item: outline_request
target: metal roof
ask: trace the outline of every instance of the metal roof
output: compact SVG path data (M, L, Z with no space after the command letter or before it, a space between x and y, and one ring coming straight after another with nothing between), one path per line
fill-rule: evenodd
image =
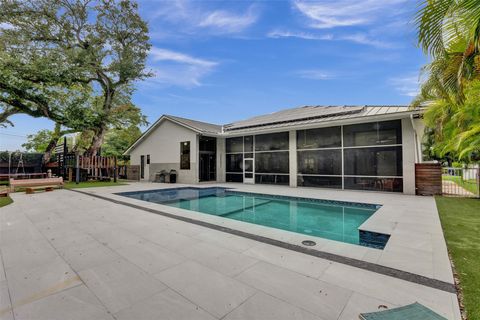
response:
M223 126L214 124L198 121L180 117L168 115L165 115L165 117L172 120L180 123L195 130L201 132L199 133L204 133L217 134L222 132L222 127Z
M168 119L194 131L201 134L220 135L225 135L254 134L259 131L280 129L285 127L306 126L330 122L347 120L365 117L370 117L410 112L422 112L422 109L412 109L408 106L395 105L391 106L386 105L376 106L364 105L366 106L306 106L278 111L270 114L257 116L252 118L228 124L223 126L170 115L164 115L156 122L138 139L127 149L126 154L145 138L162 120Z
M408 106L402 106L398 105L396 106L309 106L298 108L285 110L266 115L253 118L237 122L224 126L224 132L233 134L278 128L301 125L305 125L358 118L379 115L391 114L412 111Z
M280 124L285 123L290 123L305 120L311 120L319 118L326 118L328 117L346 114L352 114L361 112L364 108L363 106L306 106L302 107L283 110L269 114L257 116L246 120L240 121L223 126L225 131L237 130L241 129Z

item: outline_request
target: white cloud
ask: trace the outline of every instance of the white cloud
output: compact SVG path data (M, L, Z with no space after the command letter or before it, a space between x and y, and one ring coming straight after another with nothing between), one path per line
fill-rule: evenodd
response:
M258 18L258 11L255 6L250 6L245 14L234 14L234 13L222 10L216 10L212 12L207 14L198 24L199 27L215 28L218 33L237 33L242 31L250 26L256 22Z
M348 35L339 37L339 40L351 41L360 44L369 45L374 47L383 48L391 48L395 47L393 44L379 40L378 40L371 38L365 34L361 33L357 33L357 34Z
M151 66L154 76L151 80L153 83L165 86L198 87L202 85L202 79L213 71L218 66L218 62L199 58L183 53L161 48L153 47L150 52Z
M267 37L274 38L298 38L308 40L331 40L333 39L333 35L329 34L320 35L316 35L311 33L303 32L291 31L273 30L267 34Z
M334 75L330 73L323 70L315 69L308 69L306 70L301 70L296 72L296 74L300 76L301 78L315 80L328 80L334 78Z
M166 21L177 26L177 31L183 31L189 33L228 34L240 33L252 25L256 23L259 17L260 11L257 5L251 5L241 12L231 10L211 9L205 7L201 1L175 0L162 2L162 6L154 12L149 14L151 19L161 18Z
M351 26L368 24L377 18L385 14L385 10L392 10L392 5L406 2L409 0L326 0L319 2L315 2L300 0L295 0L293 3L295 8L309 19L309 23L310 27L322 29L330 28Z
M405 96L414 97L418 95L420 87L420 79L418 75L409 75L405 76L402 76L397 78L393 78L389 79L389 84L393 86L399 93Z
M297 31L273 30L267 34L267 37L276 39L283 38L297 38L307 40L339 41L349 41L360 44L372 46L380 48L391 48L395 47L393 44L379 40L374 39L363 33L344 35L322 34L318 34L306 32Z
M151 56L154 61L170 61L187 64L205 67L213 67L218 64L216 62L202 59L193 57L189 55L182 53L166 49L152 47L150 51Z

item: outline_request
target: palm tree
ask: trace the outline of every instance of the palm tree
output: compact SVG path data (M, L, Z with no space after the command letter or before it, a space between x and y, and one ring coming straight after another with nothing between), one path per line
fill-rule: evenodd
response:
M459 103L463 102L465 81L476 78L480 73L480 62L479 58L480 48L480 0L423 0L416 18L416 23L418 30L418 43L425 53L430 55L433 61L422 69L426 77L422 90L417 100L421 102L435 98L445 99Z
M431 57L431 62L422 68L423 80L420 93L413 102L414 105L427 105L428 107L424 115L424 120L434 139L432 150L438 156L450 155L454 158L465 161L478 161L480 157L480 103L478 97L480 97L480 0L422 0L419 11L416 17L416 24L418 28L418 45Z

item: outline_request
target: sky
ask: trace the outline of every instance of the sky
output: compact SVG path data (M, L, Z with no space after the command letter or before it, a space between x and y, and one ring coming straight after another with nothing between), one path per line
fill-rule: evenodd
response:
M270 1L246 1L140 0L139 5L140 15L148 22L152 46L147 65L154 76L142 82L137 82L133 100L152 123L164 113L219 124L225 124L257 115L305 105L408 105L418 90L419 69L428 61L416 44L416 32L413 22L418 2L410 0L333 0L311 1L298 0ZM53 123L48 120L19 115L10 118L15 127L0 128L0 150L21 150L27 135L42 129L53 129Z

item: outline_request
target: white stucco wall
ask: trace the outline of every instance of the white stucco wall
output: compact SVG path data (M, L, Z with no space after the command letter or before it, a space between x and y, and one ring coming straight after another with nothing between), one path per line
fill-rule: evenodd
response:
M416 162L418 163L422 163L423 161L423 139L425 132L425 127L426 127L424 122L423 119L418 118L416 119L412 119L413 126L414 132L415 130L416 148Z
M225 182L226 177L225 158L225 138L217 138L217 147L216 158L217 158L216 165L216 174L217 182Z
M178 171L178 183L198 183L197 165L198 153L197 143L198 143L197 135L194 131L190 130L168 120L164 120L130 152L131 165L140 165L140 155L150 155L150 165L145 165L145 180L152 180L156 171L163 169L167 170L174 169ZM180 170L180 143L186 141L190 141L190 170Z
M402 121L402 150L403 172L403 194L415 194L415 159L416 149L415 132L410 118L403 118Z
M297 187L297 171L298 173L297 166L297 139L296 130L293 130L289 131L289 183L290 187Z

